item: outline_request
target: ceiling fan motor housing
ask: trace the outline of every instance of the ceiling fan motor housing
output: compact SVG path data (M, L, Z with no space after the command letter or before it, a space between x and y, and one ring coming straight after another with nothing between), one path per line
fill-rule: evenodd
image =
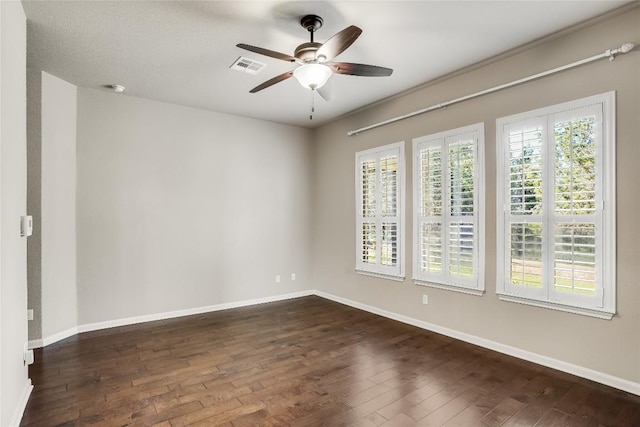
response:
M315 62L317 58L316 57L316 52L322 45L322 43L312 42L308 42L300 45L295 49L294 56L302 61L306 63Z

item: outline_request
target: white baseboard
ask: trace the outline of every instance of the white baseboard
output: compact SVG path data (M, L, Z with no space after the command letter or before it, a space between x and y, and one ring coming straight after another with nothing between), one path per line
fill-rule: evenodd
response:
M205 313L272 302L313 295L313 291L302 291L297 292L268 297L200 307L133 317L123 318L108 321L85 324L75 327L69 329L41 339L29 340L28 345L29 349L44 347L82 332L87 332L154 321Z
M587 379L640 396L640 383L634 382L598 371L514 347L490 340L406 316L395 313L320 291L314 291L315 295L362 310L444 335L508 355L561 371Z
M148 315L138 316L81 325L40 340L29 341L29 348L35 348L48 345L78 333L98 330L153 321L218 311L314 295L372 313L444 335L502 353L581 377L625 391L640 396L640 384L605 373L535 353L431 323L388 311L317 290L309 290L268 297L220 304Z
M73 327L66 330L47 337L43 338L43 346L46 346L62 340L75 335L78 334L78 327Z
M73 327L63 331L50 336L45 337L41 339L29 340L28 343L28 348L31 349L45 347L49 345L78 334L80 328L76 327Z
M9 427L18 427L21 421L28 402L29 397L33 389L33 386L30 379L27 378L17 406L15 409L11 419L9 423Z
M86 332L110 328L166 319L205 313L260 304L313 295L313 291L304 291L261 298L220 304L194 308L154 314L124 318L109 321L86 324L78 326L78 332Z
M37 339L33 340L29 340L28 343L28 349L34 349L44 347L44 340L42 339Z

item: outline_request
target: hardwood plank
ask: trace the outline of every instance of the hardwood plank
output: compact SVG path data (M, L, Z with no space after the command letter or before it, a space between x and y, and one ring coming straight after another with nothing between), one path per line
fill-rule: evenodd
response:
M423 418L416 424L419 426L439 426L444 425L449 421L474 403L481 396L476 390L467 390L465 391Z
M29 368L34 387L22 421L22 426L144 426L173 427L191 425L236 427L243 426L404 426L441 425L467 427L503 425L640 426L640 398L563 373L317 297L302 298L80 334L36 351L36 362Z
M573 417L571 415L567 414L555 409L550 409L536 424L536 426L561 427L570 427L573 421Z
M422 401L432 396L440 391L445 387L446 383L435 381L430 382L430 383L408 393L401 398L378 410L377 412L381 415L390 420L419 404Z
M399 413L389 420L381 425L381 427L410 427L415 426L415 420L407 415L403 413Z
M498 404L496 407L481 418L481 422L491 426L496 425L501 425L512 416L527 405L527 403L512 397L509 397Z
M438 392L426 399L422 402L404 411L408 415L417 421L425 417L455 398L466 390L467 387L460 383L448 385Z
M575 384L564 397L557 402L553 407L557 410L570 415L575 415L579 409L586 401L589 395L592 391L587 387L580 384Z

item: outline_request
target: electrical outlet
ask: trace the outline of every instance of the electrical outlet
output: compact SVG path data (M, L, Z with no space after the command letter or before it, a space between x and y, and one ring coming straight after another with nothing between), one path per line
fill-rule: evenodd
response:
M280 275L276 275L275 277L275 281L276 283L280 283L281 281L281 277Z
M27 312L27 320L29 321L33 320L34 316L34 314L33 309L28 309Z
M23 365L26 366L30 365L34 363L34 354L33 350L28 348L28 344L26 343L24 344L23 357Z
M428 296L427 294L423 294L422 299L422 303L425 305L427 305L429 301Z
M291 273L291 280L294 281L296 280L296 275L295 273Z

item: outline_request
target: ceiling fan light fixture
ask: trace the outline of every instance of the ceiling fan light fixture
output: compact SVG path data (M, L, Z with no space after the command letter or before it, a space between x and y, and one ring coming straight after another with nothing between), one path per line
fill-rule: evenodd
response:
M293 75L304 88L315 90L321 88L328 80L333 73L330 67L322 64L306 64L300 66L293 71Z

